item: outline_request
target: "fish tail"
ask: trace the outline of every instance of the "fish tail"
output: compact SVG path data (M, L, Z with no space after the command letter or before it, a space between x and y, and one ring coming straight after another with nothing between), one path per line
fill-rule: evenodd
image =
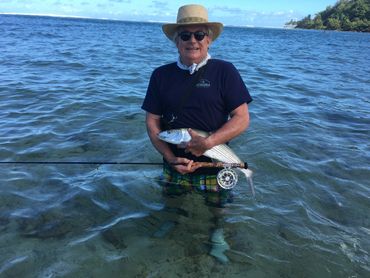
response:
M253 180L253 171L249 169L239 169L242 171L246 178L248 182L253 199L255 196L255 190Z

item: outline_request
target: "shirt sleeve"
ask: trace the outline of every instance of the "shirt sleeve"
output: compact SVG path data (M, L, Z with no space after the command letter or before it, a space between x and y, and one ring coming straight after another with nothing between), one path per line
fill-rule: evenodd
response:
M157 115L162 115L162 110L160 100L157 72L155 69L152 74L150 79L145 98L141 107L144 110L150 113Z
M252 99L247 88L238 71L233 64L227 62L226 69L224 74L223 83L223 97L225 102L225 106L228 113L229 113L244 103L251 103Z

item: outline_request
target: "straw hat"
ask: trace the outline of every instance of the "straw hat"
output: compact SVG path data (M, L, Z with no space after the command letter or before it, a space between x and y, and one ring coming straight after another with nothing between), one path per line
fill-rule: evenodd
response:
M167 24L162 25L162 29L166 36L171 40L173 40L173 37L176 31L179 26L201 25L205 25L212 30L212 40L214 41L219 36L223 29L223 24L218 22L208 22L208 13L205 7L198 5L186 5L179 8L177 16L177 23Z

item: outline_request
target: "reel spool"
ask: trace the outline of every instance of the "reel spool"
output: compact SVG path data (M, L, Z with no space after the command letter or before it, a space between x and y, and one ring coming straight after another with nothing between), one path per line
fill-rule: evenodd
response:
M238 180L238 176L236 172L233 169L229 168L225 168L221 170L220 170L217 175L217 181L220 186L224 189L230 189L234 187L237 184Z

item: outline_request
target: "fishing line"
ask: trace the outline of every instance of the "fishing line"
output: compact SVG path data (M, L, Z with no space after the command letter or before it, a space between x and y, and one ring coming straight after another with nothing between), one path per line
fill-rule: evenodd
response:
M0 161L0 164L38 164L43 165L47 164L64 165L163 165L163 162L122 162L116 161L118 162L100 161L50 161Z

